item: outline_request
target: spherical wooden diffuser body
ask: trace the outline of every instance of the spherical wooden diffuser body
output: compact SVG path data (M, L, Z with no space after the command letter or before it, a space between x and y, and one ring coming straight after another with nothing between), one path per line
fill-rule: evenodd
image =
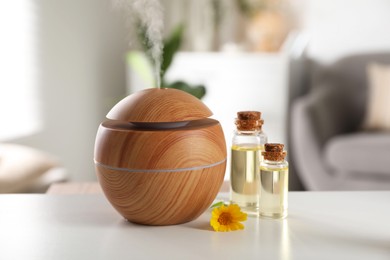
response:
M215 198L223 182L226 165L226 145L222 129L218 121L208 118L212 113L202 102L187 93L173 89L148 89L131 95L119 102L107 115L108 120L100 125L96 139L95 148L95 166L99 182L108 200L119 213L131 222L150 225L167 225L183 223L195 219L207 209Z

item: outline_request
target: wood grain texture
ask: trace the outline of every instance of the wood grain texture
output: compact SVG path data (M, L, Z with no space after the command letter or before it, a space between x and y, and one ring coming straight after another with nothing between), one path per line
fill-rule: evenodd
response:
M145 129L135 127L131 124L117 121L108 121L101 124L96 138L95 153L96 170L99 182L108 200L126 219L133 222L150 225L167 225L183 223L194 219L204 212L215 198L223 182L226 166L226 145L222 129L218 121L211 119L191 121L187 126L171 129ZM182 170L182 168L193 168L197 169Z
M74 182L56 183L52 184L46 194L55 194L68 195L89 194L99 194L103 193L102 189L98 181L95 182ZM224 181L219 191L219 193L224 193L229 192L230 186L230 182L228 181Z
M185 127L173 129L156 130L150 129L142 129L131 126L131 124L122 123L115 121L108 121L101 124L97 136L95 146L95 161L102 164L120 168L135 169L167 169L188 168L200 166L209 165L226 159L226 145L222 129L218 121L211 119L195 120Z
M107 115L108 119L126 122L165 122L188 121L206 118L212 115L212 113L207 106L202 103L199 99L183 91L174 89L161 89L153 88L140 91L128 96L115 105Z
M98 179L106 196L114 208L125 218L132 222L147 225L168 225L184 223L195 219L199 216L209 207L216 196L223 182L226 163L224 163L213 167L195 171L177 172L145 173L141 172L123 173L104 168L97 165L96 168Z

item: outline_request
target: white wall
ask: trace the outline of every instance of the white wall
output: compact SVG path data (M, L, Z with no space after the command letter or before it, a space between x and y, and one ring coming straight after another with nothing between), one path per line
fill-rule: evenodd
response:
M94 140L98 126L110 108L125 95L126 76L125 71L125 53L128 46L126 36L128 35L119 14L112 11L110 0L36 0L38 25L38 60L39 86L43 127L42 131L32 136L14 141L22 144L29 145L56 155L62 162L69 172L71 179L76 181L95 180L93 157Z
M341 1L335 0L290 0L293 4L297 14L299 15L302 29L308 33L311 39L308 52L310 56L326 62L331 62L340 57L346 55L360 52L381 51L385 50L390 52L390 1L386 0L345 0Z

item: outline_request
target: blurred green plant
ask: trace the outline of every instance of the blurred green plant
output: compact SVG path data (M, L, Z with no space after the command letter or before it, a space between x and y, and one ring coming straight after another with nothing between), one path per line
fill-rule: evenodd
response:
M184 24L180 24L175 27L173 31L163 42L162 60L160 76L162 88L172 88L181 90L186 92L200 99L206 94L206 89L204 85L192 85L188 83L183 81L167 82L165 77L166 73L171 65L176 53L178 52L181 46L183 37L184 29ZM141 25L140 22L138 28L139 28L138 35L139 40L144 52L148 57L152 64L155 62L149 53L152 43L148 40L146 32L146 27Z
M249 0L236 0L236 2L238 9L243 15L247 17L251 17L255 15L260 11L263 11L268 9L272 9L276 10L280 9L283 4L284 0L255 0L257 1Z

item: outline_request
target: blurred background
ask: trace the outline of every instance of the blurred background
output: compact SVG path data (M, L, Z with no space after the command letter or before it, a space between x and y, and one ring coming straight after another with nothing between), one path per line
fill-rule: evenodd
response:
M203 85L207 92L202 98L222 124L229 148L237 110L260 110L265 121L263 128L271 142L285 143L289 152L289 160L291 167L290 190L375 189L390 189L390 165L386 164L390 147L388 129L360 130L364 115L362 111L367 105L367 86L353 90L346 96L353 96L357 92L364 101L345 118L354 117L354 111L358 111L357 120L342 129L329 119L348 109L342 107L333 114L326 113L326 108L334 105L315 101L322 105L320 113L316 107L309 107L307 112L300 102L303 97L325 91L308 85L337 81L334 88L340 89L340 76L328 72L357 63L337 65L339 60L349 56L370 54L368 60L364 59L364 67L373 60L387 65L386 52L390 53L390 2L386 0L191 0L164 0L164 37L168 39L182 26L180 50L172 54L173 60L165 76L169 83L178 80L194 85ZM65 181L74 182L95 181L93 150L97 128L113 105L132 92L154 84L143 63L139 35L128 23L124 13L114 8L110 0L15 0L1 3L0 16L0 192L15 192L44 191L51 183ZM354 133L358 130L380 137L367 137L358 146L337 143L327 147L327 140L342 135ZM337 161L351 151L363 151L365 147L371 147L372 151L380 151L380 156L371 159L377 166L356 165L357 161L371 160L365 153ZM327 129L326 138L318 137L317 122L322 129L334 123L336 129ZM351 79L367 71L350 69L347 73ZM368 76L358 82L366 86Z

